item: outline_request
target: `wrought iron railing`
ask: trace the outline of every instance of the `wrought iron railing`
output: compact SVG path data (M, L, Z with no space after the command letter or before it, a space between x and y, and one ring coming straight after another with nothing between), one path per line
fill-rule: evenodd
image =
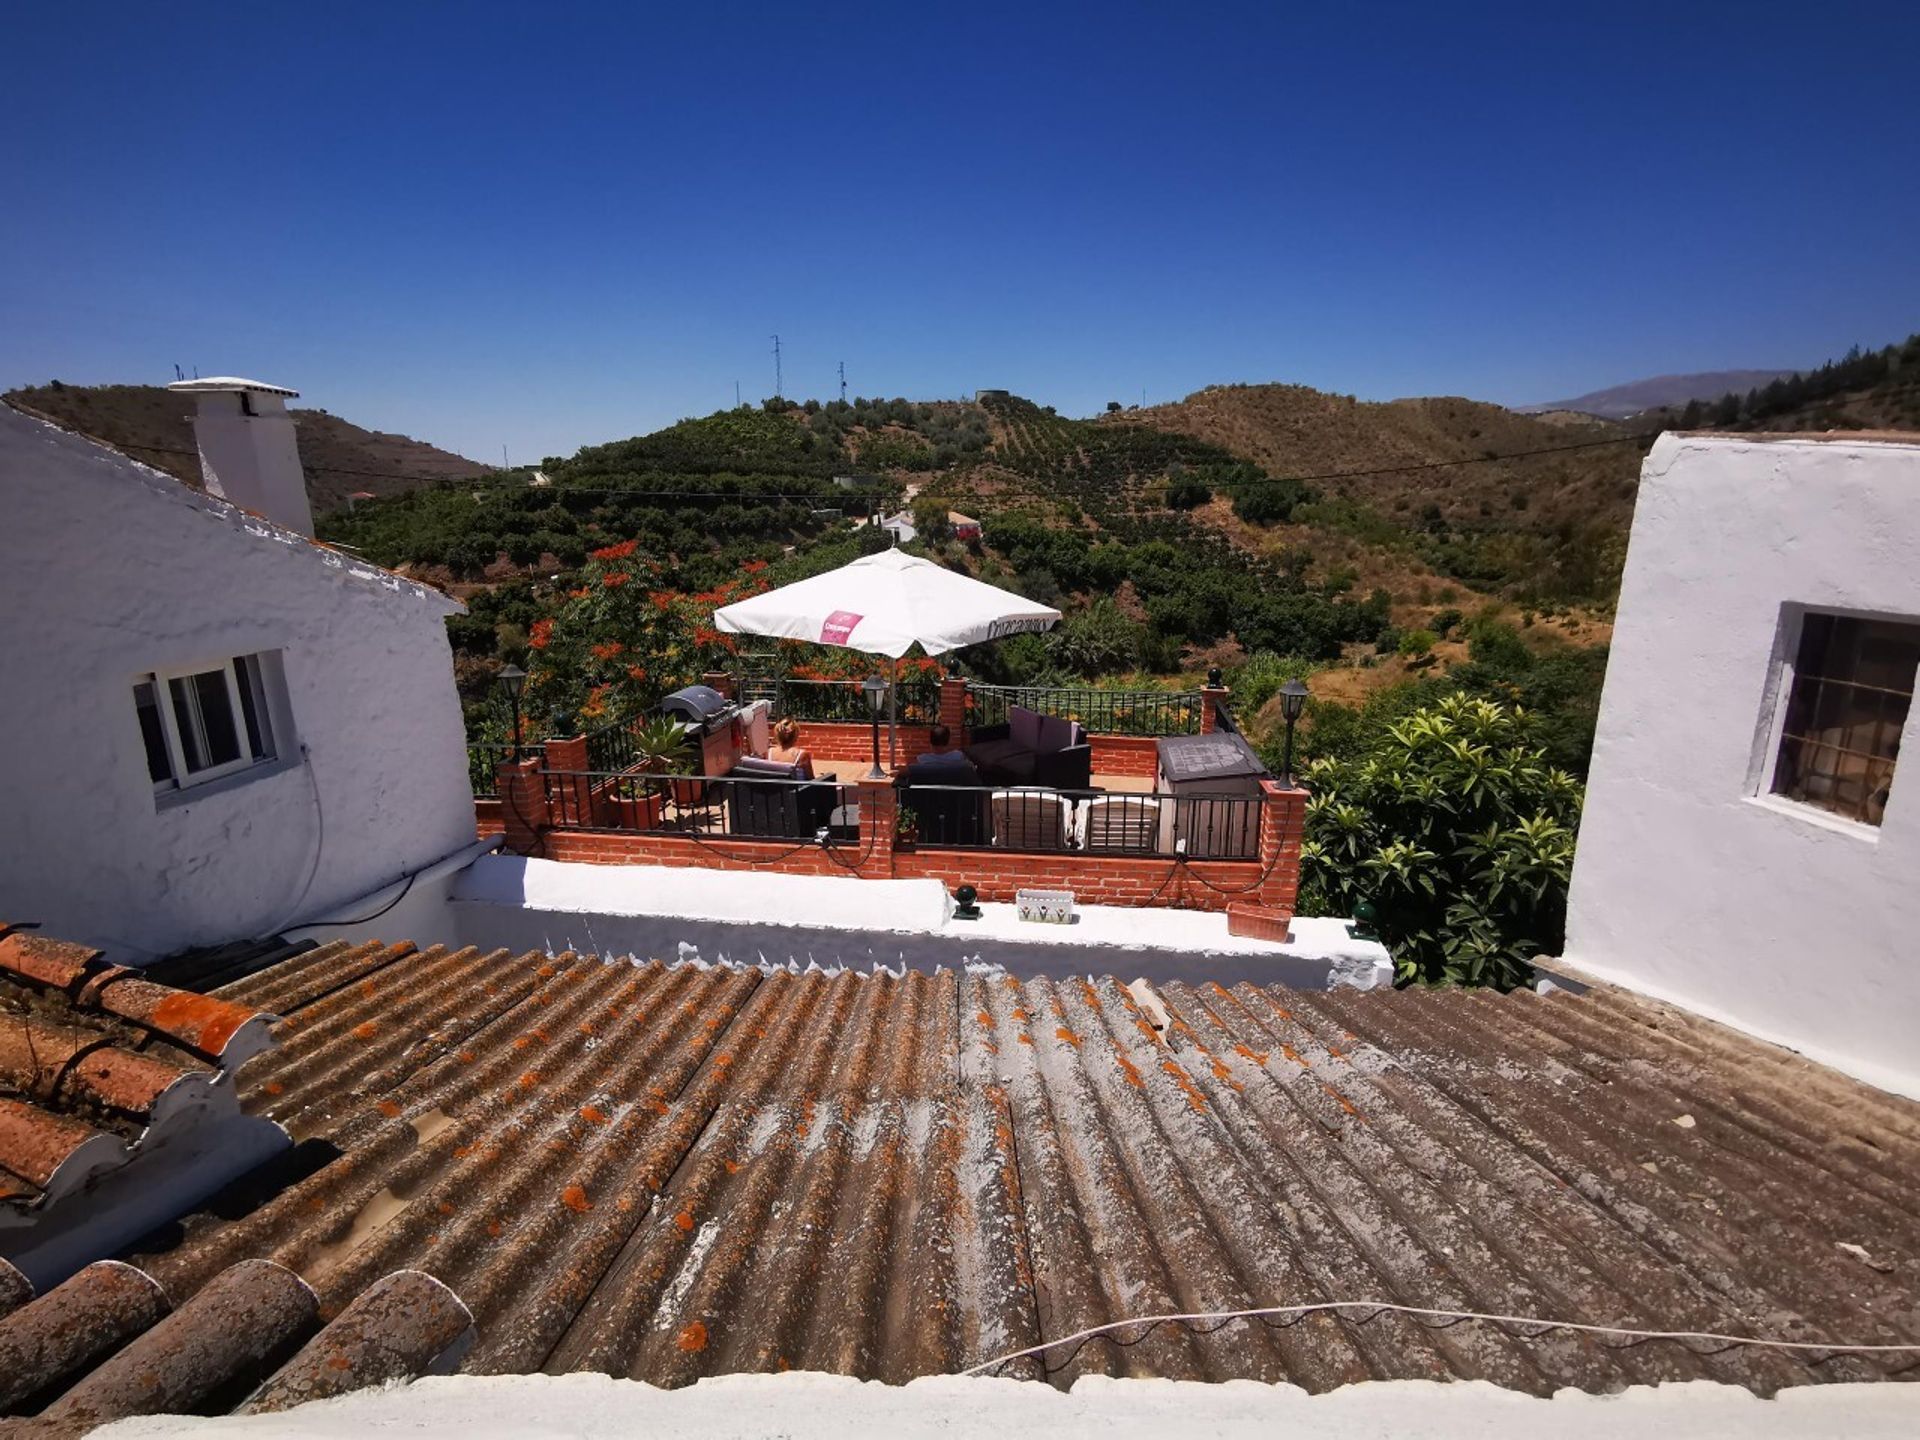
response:
M1255 861L1260 854L1261 798L1059 791L1036 788L913 785L900 791L901 827L920 847L1117 856Z
M586 737L589 770L615 772L627 770L639 762L633 734L633 721L617 721L589 732Z
M506 742L470 742L467 746L470 784L475 797L490 797L496 793L497 767L515 757L516 747ZM519 757L539 756L544 758L544 747L539 744L524 744L517 747Z
M800 722L869 723L871 713L859 679L820 680L777 677L770 680L746 681L742 684L742 699L771 698L775 718L790 717ZM936 676L910 676L899 680L895 697L900 724L931 725L939 719L940 684Z
M541 775L548 825L561 829L608 829L720 839L815 840L823 830L844 840L858 838L858 787L829 780L798 781L776 778L637 773L632 771L546 771Z
M1193 734L1201 732L1204 697L1200 691L1115 690L1087 687L999 686L974 683L969 685L970 707L969 724L977 728L1007 723L1009 708L1016 706L1041 714L1076 721L1090 734L1157 736Z

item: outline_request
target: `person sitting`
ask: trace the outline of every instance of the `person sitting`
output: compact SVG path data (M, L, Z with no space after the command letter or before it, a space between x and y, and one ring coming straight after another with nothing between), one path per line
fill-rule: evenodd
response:
M937 723L930 728L930 750L926 753L941 754L952 751L951 732L948 725Z
M799 728L791 718L782 718L774 728L774 743L769 749L767 758L776 763L790 765L797 769L802 779L814 779L813 760L809 751L799 745Z

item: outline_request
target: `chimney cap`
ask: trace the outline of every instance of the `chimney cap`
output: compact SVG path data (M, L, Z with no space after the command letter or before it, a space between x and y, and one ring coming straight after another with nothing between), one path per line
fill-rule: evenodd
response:
M166 387L169 391L183 393L227 393L250 392L297 399L299 391L244 378L227 376L198 378L173 382Z

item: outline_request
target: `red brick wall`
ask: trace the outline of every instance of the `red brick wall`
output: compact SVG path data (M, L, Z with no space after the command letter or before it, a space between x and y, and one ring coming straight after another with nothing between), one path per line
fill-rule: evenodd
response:
M1105 775L1152 778L1157 775L1157 741L1154 737L1105 735L1095 734L1090 736L1092 751L1092 767L1095 775Z
M872 753L870 725L841 722L797 722L800 732L799 744L810 751L817 760L870 762ZM905 765L931 748L930 727L901 725L898 729L899 763ZM883 722L880 737L882 764L888 766L890 754L888 729Z

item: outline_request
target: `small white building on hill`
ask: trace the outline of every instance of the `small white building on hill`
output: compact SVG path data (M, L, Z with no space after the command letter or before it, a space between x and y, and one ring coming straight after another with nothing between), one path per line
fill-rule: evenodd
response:
M1920 725L1911 705L1920 653L1920 448L1911 437L1666 435L1648 455L1637 503L1573 877L1565 958L1576 967L1695 1009L1895 1091L1920 1092Z
M232 380L188 382L202 409L196 428L212 494L200 492L100 445L0 404L0 735L0 816L4 816L0 917L107 949L113 959L140 959L272 933L364 895L470 846L475 836L460 712L444 619L461 608L447 596L314 542L285 390Z

